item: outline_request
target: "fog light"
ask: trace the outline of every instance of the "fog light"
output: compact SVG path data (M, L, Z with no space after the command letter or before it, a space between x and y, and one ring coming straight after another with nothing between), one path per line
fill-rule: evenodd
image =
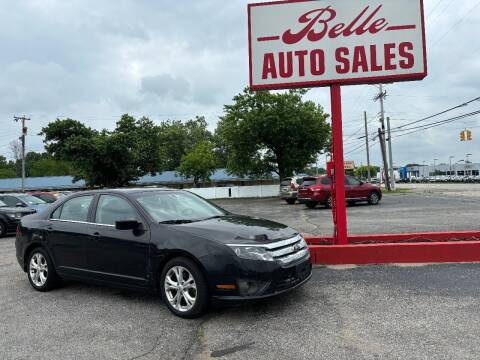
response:
M259 295L263 293L269 285L270 283L268 282L255 280L239 279L237 282L240 295L245 296L250 296Z

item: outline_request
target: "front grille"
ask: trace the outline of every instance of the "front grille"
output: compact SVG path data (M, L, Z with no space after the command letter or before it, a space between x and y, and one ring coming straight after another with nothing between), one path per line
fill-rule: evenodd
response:
M310 275L311 271L311 265L308 263L299 265L284 270L281 276L274 285L275 291L281 291L292 287L306 279Z
M309 256L309 250L306 243L301 235L297 235L289 239L283 240L277 242L271 243L265 245L266 250L270 252L270 253L274 259L282 264L288 264L305 257Z

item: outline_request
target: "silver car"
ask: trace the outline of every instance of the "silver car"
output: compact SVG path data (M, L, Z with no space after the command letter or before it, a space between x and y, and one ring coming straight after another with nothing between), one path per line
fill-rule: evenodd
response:
M280 186L280 191L279 195L281 199L286 200L287 204L292 205L296 203L298 191L299 186L303 183L303 176L295 176L293 177L285 178L281 181Z

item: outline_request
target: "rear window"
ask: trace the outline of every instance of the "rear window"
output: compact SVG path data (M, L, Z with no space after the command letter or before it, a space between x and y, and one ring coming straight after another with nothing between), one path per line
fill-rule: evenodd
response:
M283 179L281 182L281 186L289 186L291 182L291 178L285 178L287 179Z
M311 186L316 184L317 179L315 178L304 178L303 181L302 186Z
M330 179L329 177L325 177L321 179L321 184L324 185L329 185L330 183Z

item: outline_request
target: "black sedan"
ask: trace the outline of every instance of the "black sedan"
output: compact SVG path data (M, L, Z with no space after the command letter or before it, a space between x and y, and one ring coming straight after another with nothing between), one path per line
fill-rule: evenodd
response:
M178 316L190 318L204 314L212 299L221 302L263 298L280 294L304 284L311 276L310 254L304 239L299 233L285 225L262 219L232 214L188 191L163 189L125 189L119 190L92 191L77 193L60 200L41 213L24 217L17 232L16 253L19 264L27 274L32 287L40 292L55 288L60 279L71 279L142 290L159 292L170 310Z

